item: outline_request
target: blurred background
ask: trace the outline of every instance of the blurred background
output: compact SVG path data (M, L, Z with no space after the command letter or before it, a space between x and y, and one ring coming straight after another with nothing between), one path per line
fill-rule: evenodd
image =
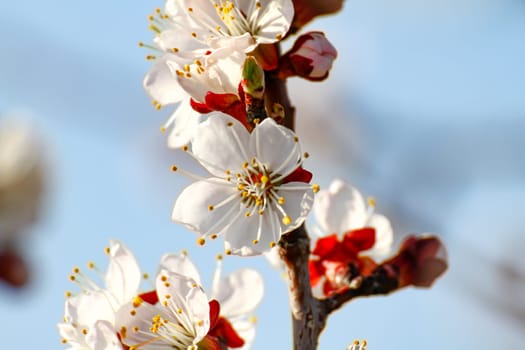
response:
M449 247L450 269L430 290L405 289L390 296L356 300L331 317L319 344L321 349L344 349L354 339L368 338L369 349L523 349L525 344L525 215L525 111L525 3L520 0L366 0L348 0L340 14L315 20L305 30L323 30L340 53L328 80L322 83L290 80L291 98L297 108L297 130L311 156L306 166L316 174L314 180L326 188L336 174L377 199L377 211L390 217L398 240L407 233L437 232ZM63 348L55 325L63 316L64 291L77 289L67 278L73 266L84 266L91 259L104 269L107 261L103 251L110 238L121 239L135 254L144 270L153 273L161 254L187 248L210 286L215 253L222 251L220 242L198 249L195 236L169 220L174 198L189 181L168 171L172 163L191 165L181 153L167 149L159 128L171 112L170 107L155 112L140 83L151 63L144 60L147 50L137 48L137 41L150 41L146 18L161 2L100 1L78 2L55 0L30 2L2 1L0 9L0 114L17 113L32 121L45 145L48 184L41 216L22 246L32 274L30 284L22 290L0 285L0 332L3 348L42 349ZM263 258L246 259L232 258L225 261L227 271L243 266L259 267L265 278L267 294L258 312L258 335L253 349L291 348L290 324L285 283Z

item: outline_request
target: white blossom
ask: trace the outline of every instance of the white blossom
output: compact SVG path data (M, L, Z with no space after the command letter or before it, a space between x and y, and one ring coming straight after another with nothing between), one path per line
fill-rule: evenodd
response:
M345 233L349 231L366 227L371 227L375 229L375 243L372 249L362 252L366 254L377 257L383 257L389 254L393 240L393 231L390 222L385 216L375 213L375 202L372 198L368 201L368 205L360 192L355 188L339 179L332 181L332 182L327 190L322 190L317 194L314 206L314 215L317 223L322 233L326 235L336 233L341 237Z
M64 322L58 325L59 332L62 337L62 342L69 345L71 349L89 349L93 350L106 349L121 349L121 345L116 336L117 332L115 326L115 314L121 306L133 299L137 295L142 275L135 258L129 250L120 242L112 240L106 251L110 259L107 271L104 275L104 287L100 287L97 283L84 274L79 268L75 268L69 279L78 284L81 289L80 293L74 296L68 292L68 298L65 303L65 311ZM93 263L88 263L91 270L96 268Z
M152 305L137 298L132 302L123 305L116 315L116 321L123 343L135 349L148 350L162 349L166 348L184 350L197 350L197 345L208 333L210 326L210 309L207 296L203 289L193 278L169 271L170 270L161 269L156 279L155 287L159 300L159 305Z
M172 214L173 220L200 234L199 242L203 244L206 238L215 238L219 235L224 235L226 253L245 256L260 254L271 249L283 234L291 231L303 223L312 206L313 198L313 189L317 190L318 185L309 185L304 182L287 182L286 178L301 166L303 159L297 137L291 130L279 125L269 118L257 125L251 135L240 122L222 113L211 113L209 119L198 126L198 131L192 139L192 154L210 174L210 178L200 178L184 189L177 199ZM175 171L180 169L173 167Z

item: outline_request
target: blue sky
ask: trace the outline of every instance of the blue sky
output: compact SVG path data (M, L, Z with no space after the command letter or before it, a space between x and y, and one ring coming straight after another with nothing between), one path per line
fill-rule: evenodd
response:
M336 173L378 199L378 211L389 214L398 233L439 231L449 247L451 269L430 291L406 290L391 296L357 300L334 315L321 339L321 349L342 349L355 338L368 338L371 349L453 349L490 348L521 349L525 340L520 325L478 297L474 289L500 296L498 275L479 272L492 266L477 260L477 255L523 263L521 251L525 221L516 211L524 207L525 167L523 132L525 125L525 66L525 3L517 0L396 1L346 1L343 13L315 21L307 29L324 31L340 52L328 83L291 82L291 96L298 109L298 131L312 157L307 165L324 188ZM77 2L58 0L43 2L0 2L0 111L18 111L33 118L48 146L49 188L42 218L24 247L33 267L33 283L22 293L0 287L0 320L5 348L61 348L56 326L63 313L63 291L75 289L66 278L73 267L94 259L100 267L106 264L103 249L111 237L123 240L135 253L142 266L152 273L162 253L187 248L205 276L211 277L219 244L197 249L194 235L168 221L172 203L187 181L169 172L170 163L188 164L180 153L167 150L159 128L170 110L154 111L140 83L150 63L142 59L148 52L137 47L137 42L150 40L145 16L162 2L101 1ZM248 265L262 270L268 291L258 313L259 327L254 350L290 346L290 325L285 284L263 259L226 259L226 270Z

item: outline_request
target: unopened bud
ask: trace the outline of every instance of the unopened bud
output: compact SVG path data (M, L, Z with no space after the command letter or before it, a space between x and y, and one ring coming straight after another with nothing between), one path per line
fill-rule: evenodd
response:
M322 32L310 32L299 37L290 51L282 58L280 75L283 77L294 76L299 76L306 79L314 81L320 81L326 79L332 66L333 62L337 56L337 52L333 45L328 40Z
M264 94L264 71L258 64L254 57L248 56L245 61L243 66L242 75L242 86L245 94L252 96L254 98L261 99Z

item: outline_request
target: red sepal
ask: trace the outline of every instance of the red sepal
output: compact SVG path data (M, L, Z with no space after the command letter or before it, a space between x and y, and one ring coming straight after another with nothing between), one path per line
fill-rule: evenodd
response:
M216 345L220 346L221 343L229 348L238 348L243 346L245 342L237 333L228 320L223 317L220 317L220 306L219 302L215 300L209 301L210 313L210 329L208 334L206 338L212 338L212 339L208 339L207 345L209 346L213 345L213 338L220 343ZM205 348L211 350L216 348Z
M228 114L233 117L239 121L248 129L246 109L244 102L235 94L220 94L214 93L210 91L206 93L205 99L205 103L208 108L212 110L219 111Z
M192 98L190 100L190 104L193 109L199 113L204 114L208 113L213 111L213 109L210 109L205 103L201 103L196 101Z
M346 251L354 251L356 255L359 252L370 249L374 246L375 242L375 229L371 227L367 227L358 229L346 232L343 238L342 243Z
M301 167L298 167L296 170L284 178L282 182L284 183L295 182L300 182L309 183L313 177L312 173L308 171Z
M152 291L143 293L138 296L144 301L152 305L155 305L159 300L159 299L155 289Z

